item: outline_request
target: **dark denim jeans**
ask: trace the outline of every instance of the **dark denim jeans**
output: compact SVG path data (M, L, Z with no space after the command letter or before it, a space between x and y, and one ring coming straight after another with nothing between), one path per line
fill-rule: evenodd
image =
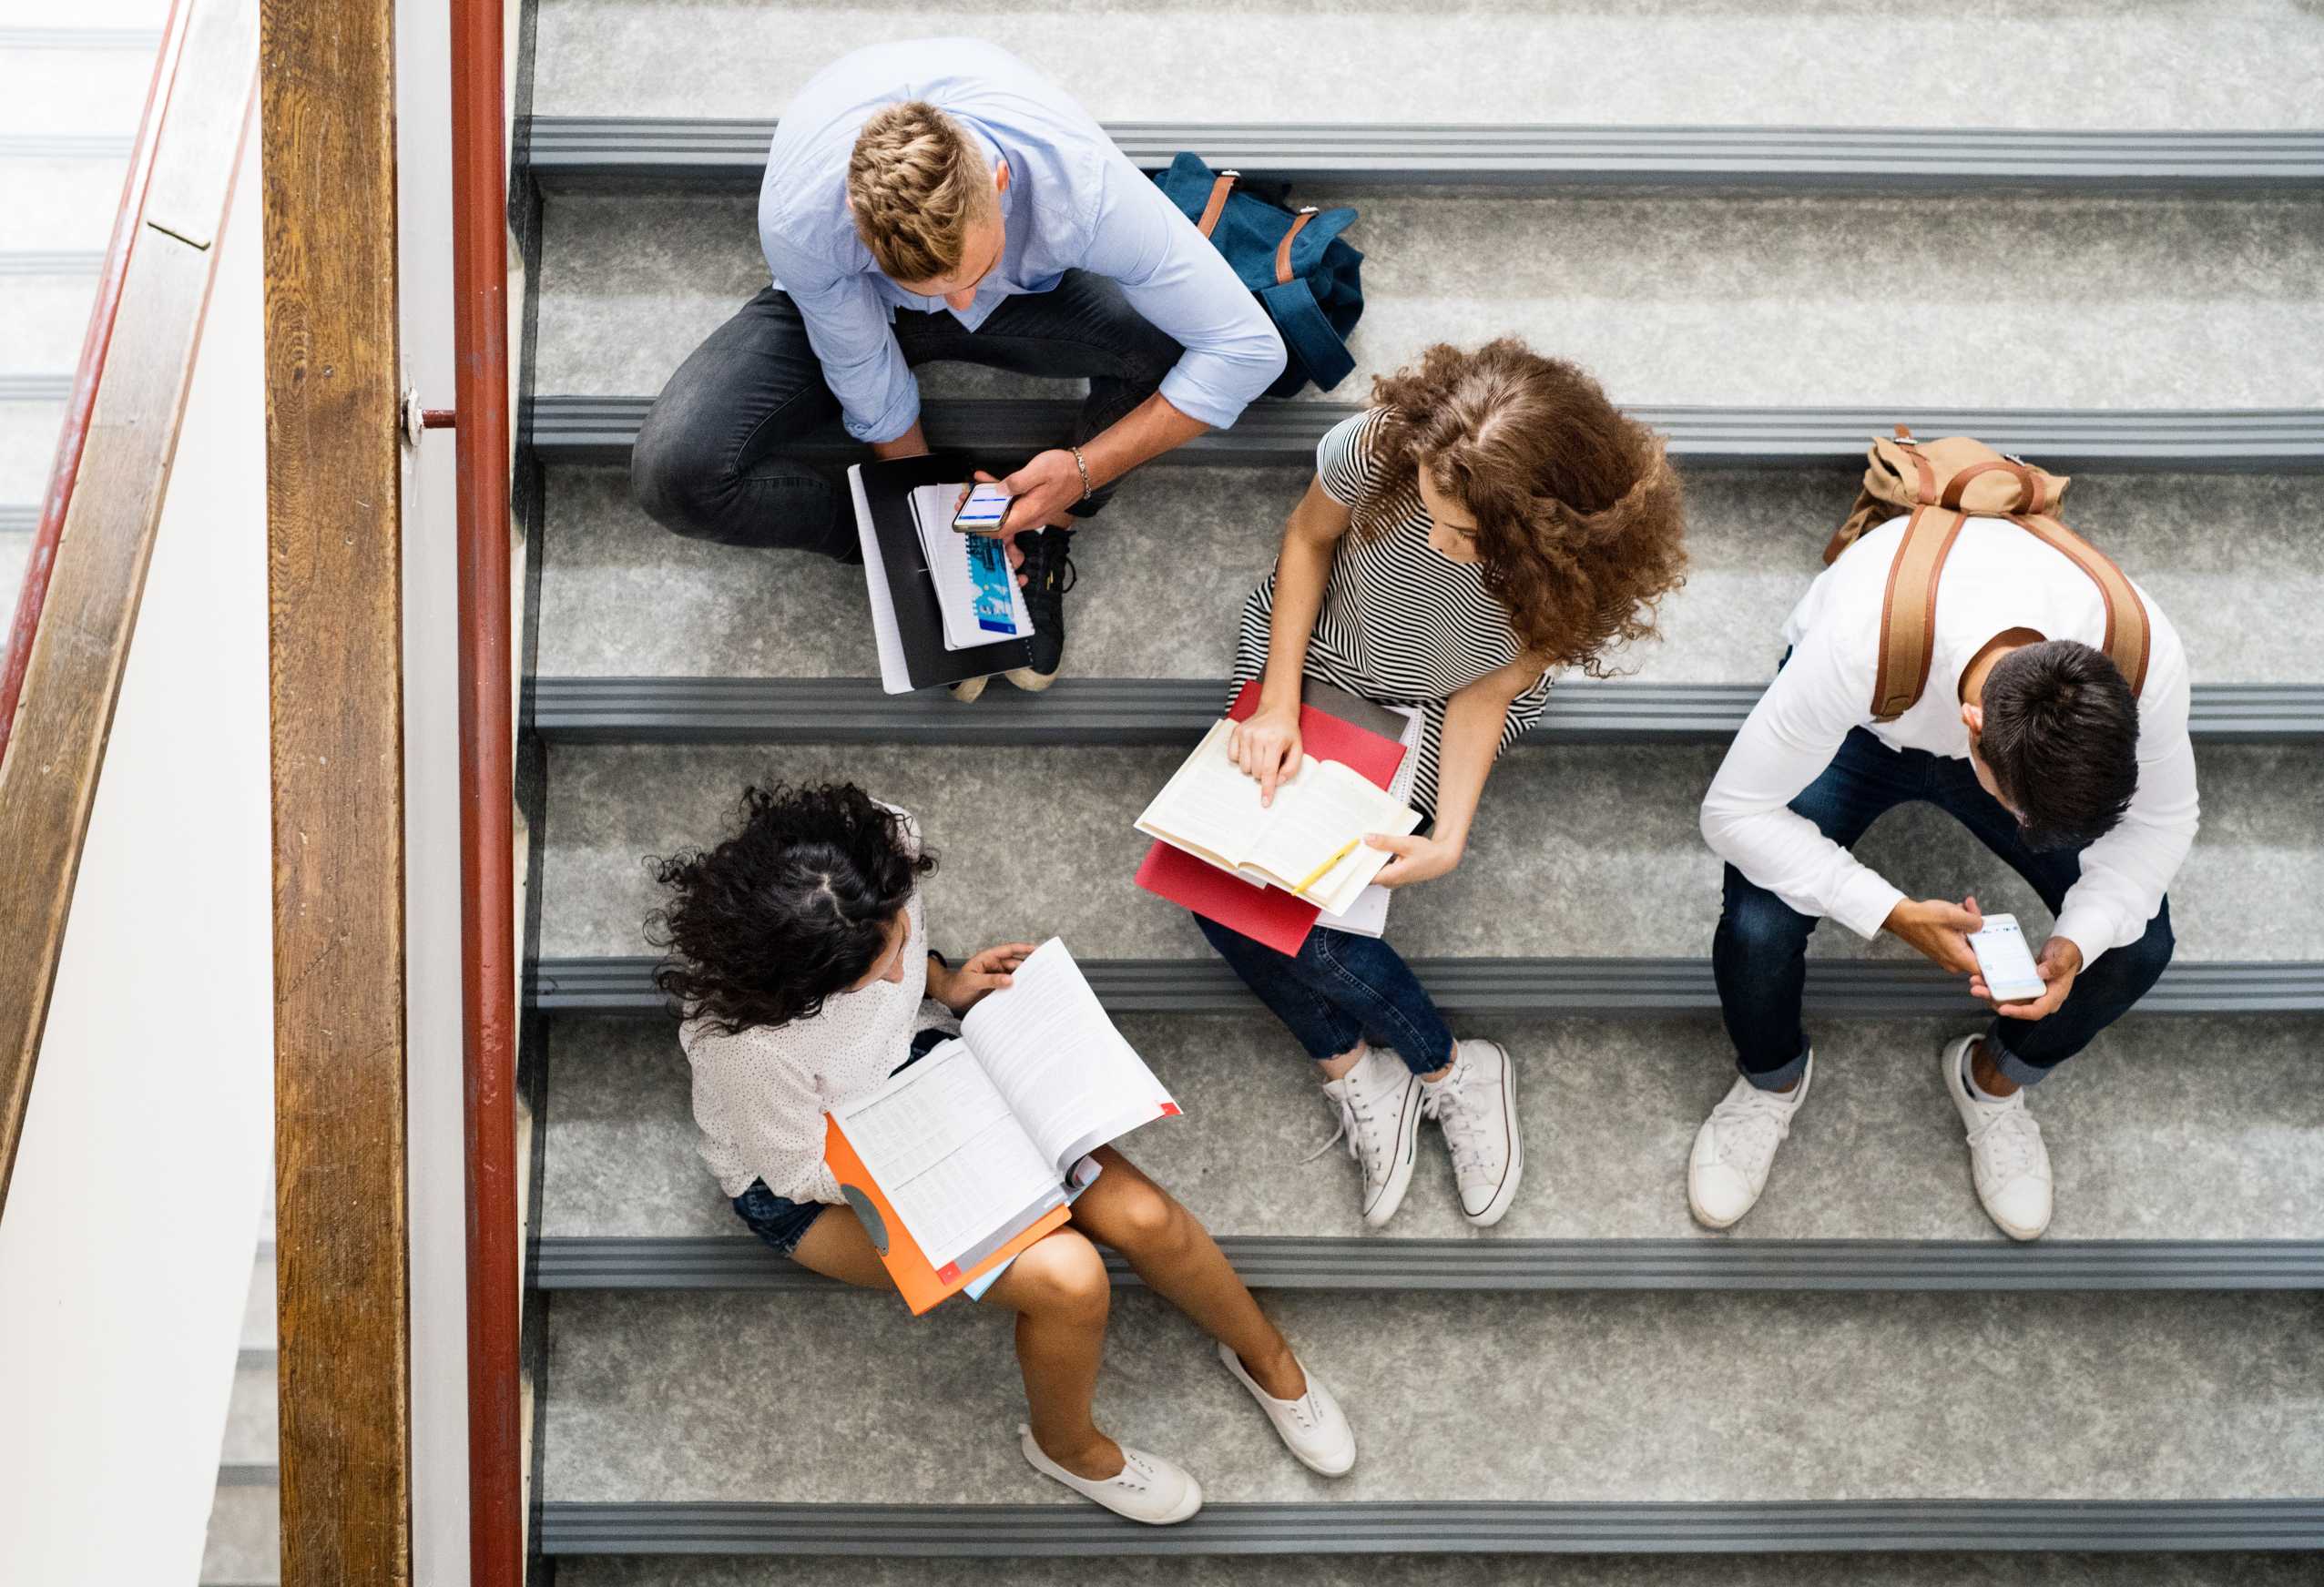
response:
M848 563L860 559L859 543L842 467L821 468L790 455L796 442L839 417L841 408L825 382L801 315L788 294L771 286L760 291L694 351L672 376L647 414L632 453L633 492L648 514L678 534L729 544L816 551ZM1050 292L1009 296L973 333L949 312L896 311L893 331L907 364L960 361L1035 376L1088 379L1090 388L1070 433L1056 443L1081 445L1152 396L1182 353L1178 343L1138 314L1112 280L1073 270ZM1090 516L1111 493L1106 488L1074 512Z
M1319 926L1310 931L1297 955L1288 956L1201 916L1195 917L1203 934L1252 991L1283 1022L1312 1058L1324 1061L1351 1050L1360 1039L1395 1050L1413 1073L1427 1074L1442 1068L1452 1057L1453 1039L1425 990L1396 951L1381 941Z
M1849 735L1825 771L1789 804L1837 843L1851 848L1880 814L1907 802L1924 800L1952 815L2032 885L2054 916L2080 874L2079 849L2034 851L2024 845L2016 819L1980 786L1969 760L1889 748L1860 727ZM1724 910L1714 937L1713 961L1724 1019L1744 1075L1764 1090L1788 1086L1804 1069L1808 1044L1800 1022L1808 940L1819 922L1750 882L1730 864L1725 870ZM2032 1022L1996 1017L1992 1027L2003 1075L2023 1086L2037 1083L2126 1012L2151 988L2171 959L2174 942L2166 899L2137 942L2107 951L2080 972L2065 1002L2049 1016Z

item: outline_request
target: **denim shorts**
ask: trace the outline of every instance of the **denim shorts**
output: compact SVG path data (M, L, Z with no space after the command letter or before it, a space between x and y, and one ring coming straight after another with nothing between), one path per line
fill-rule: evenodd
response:
M816 1202L800 1203L773 1194L761 1180L756 1180L741 1194L732 1198L734 1211L756 1236L786 1258L791 1256L809 1228L831 1204ZM909 1055L898 1073L951 1037L949 1032L933 1028L915 1033Z

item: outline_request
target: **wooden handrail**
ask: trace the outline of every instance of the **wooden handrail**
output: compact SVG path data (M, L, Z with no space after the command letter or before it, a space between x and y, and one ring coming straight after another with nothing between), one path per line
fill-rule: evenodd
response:
M451 42L457 564L461 919L465 1181L468 1196L466 1296L471 1587L522 1587L525 1564L522 1399L519 1372L521 1232L515 1145L515 934L513 817L514 694L511 646L506 156L502 0L453 0Z
M288 1587L406 1587L412 1573L409 1268L407 1248L400 371L398 330L394 0L263 5L267 446L273 831L281 1582Z
M57 454L0 693L0 853L8 856L8 880L0 895L0 1212L15 1161L73 891L190 382L242 142L251 120L256 36L254 0L187 0L171 10Z

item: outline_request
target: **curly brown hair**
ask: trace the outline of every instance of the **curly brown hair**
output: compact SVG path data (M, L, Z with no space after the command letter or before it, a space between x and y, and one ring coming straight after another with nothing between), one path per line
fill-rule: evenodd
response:
M1416 364L1374 380L1373 402L1384 410L1373 443L1389 477L1353 514L1359 534L1379 534L1418 500L1416 473L1426 466L1432 484L1473 512L1483 585L1509 609L1521 642L1554 667L1580 667L1587 677L1605 677L1602 651L1655 636L1657 602L1683 584L1687 564L1683 491L1658 434L1616 410L1595 379L1570 362L1536 354L1515 338L1502 338L1473 351L1442 343L1428 348Z

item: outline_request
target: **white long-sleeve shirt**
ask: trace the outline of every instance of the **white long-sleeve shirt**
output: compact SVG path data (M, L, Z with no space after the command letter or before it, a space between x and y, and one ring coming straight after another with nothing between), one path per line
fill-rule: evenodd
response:
M1870 718L1883 590L1906 520L1900 517L1864 535L1816 579L1784 626L1791 655L1734 740L1702 805L1701 829L1714 852L1799 911L1835 919L1862 937L1874 937L1904 893L1787 806L1824 770L1850 730L1862 726L1889 746L1965 759L1970 748L1959 696L1960 675L1994 635L2017 626L2102 647L2105 605L2095 583L2061 554L2005 520L1966 520L1941 575L1931 673L1921 700L1891 723ZM2080 879L2067 894L2054 931L2075 942L2085 964L2141 937L2191 845L2199 822L2196 769L2188 728L2189 663L2176 631L2142 588L2152 633L2148 668L2139 702L2136 791L2120 824L2082 852Z
M957 1033L957 1020L943 1005L926 997L927 941L922 900L916 889L905 906L910 927L901 982L876 981L861 989L831 995L816 1015L777 1027L753 1027L729 1036L698 1018L682 1024L679 1040L691 1066L693 1111L700 1135L698 1148L728 1196L739 1195L756 1179L791 1202L840 1204L843 1195L824 1160L825 1112L876 1090L907 1058L915 1033L933 1026Z

